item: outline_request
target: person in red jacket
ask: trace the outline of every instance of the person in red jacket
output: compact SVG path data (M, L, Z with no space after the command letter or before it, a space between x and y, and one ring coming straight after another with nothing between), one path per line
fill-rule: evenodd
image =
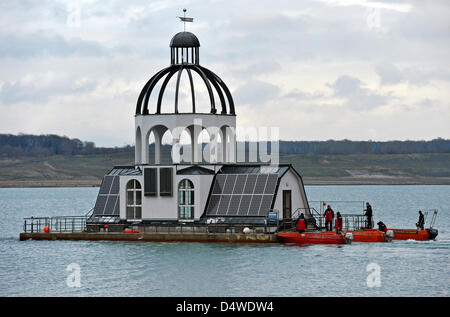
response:
M342 230L343 226L343 222L342 217L340 213L341 212L337 212L335 223L336 234L340 234Z
M303 213L302 212L297 220L297 222L296 227L298 232L301 233L305 232L306 228L306 222Z
M331 208L329 204L323 215L325 218L325 226L327 231L332 231L332 225L334 217L334 212Z

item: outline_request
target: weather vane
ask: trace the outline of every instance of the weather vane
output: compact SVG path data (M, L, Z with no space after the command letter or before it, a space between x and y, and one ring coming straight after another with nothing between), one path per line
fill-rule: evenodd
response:
M180 19L180 21L184 22L184 33L186 29L186 22L193 22L193 18L186 17L186 13L187 9L184 8L183 11L184 12L184 16L182 17L176 17Z

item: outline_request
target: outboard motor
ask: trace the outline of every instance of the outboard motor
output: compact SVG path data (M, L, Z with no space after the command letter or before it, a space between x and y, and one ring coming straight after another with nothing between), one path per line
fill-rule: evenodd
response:
M385 241L388 242L392 242L393 238L394 238L394 234L393 230L388 230L385 234Z
M349 232L348 232L344 235L344 239L346 244L350 244L353 240L353 233Z
M429 237L428 238L429 240L433 240L437 237L438 233L438 230L433 228L428 228L430 229L426 229L428 233Z

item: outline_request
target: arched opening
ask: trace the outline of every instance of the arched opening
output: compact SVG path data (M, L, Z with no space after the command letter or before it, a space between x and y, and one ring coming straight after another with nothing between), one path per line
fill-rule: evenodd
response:
M141 164L142 160L142 139L141 130L139 126L136 131L135 146L135 164Z
M201 158L203 162L210 163L216 163L222 161L222 152L221 145L223 138L221 134L221 130L216 127L209 127L202 130L198 138L199 146L201 150L202 156Z
M184 163L190 163L192 159L192 150L193 150L191 142L191 136L189 130L185 129L183 129L180 135L180 137L178 141L180 148L181 162Z
M163 151L163 138L168 129L167 127L161 125L157 125L148 131L145 141L145 163L151 163L158 164L162 163ZM154 156L154 160L150 158ZM152 143L155 142L152 147ZM154 154L155 155L149 155Z
M180 181L178 188L178 220L194 220L194 185L189 179L184 179Z
M236 161L236 139L235 132L236 134L235 128L231 127L227 125L225 125L220 128L220 133L222 137L222 141L219 147L221 153L219 157L223 159L223 162L230 163L232 163Z
M141 220L142 218L142 187L138 180L132 179L127 183L126 188L126 219L130 221Z
M161 138L161 147L160 158L159 163L166 164L171 164L173 163L172 156L172 149L174 141L174 139L172 133L169 129L166 129L164 133Z

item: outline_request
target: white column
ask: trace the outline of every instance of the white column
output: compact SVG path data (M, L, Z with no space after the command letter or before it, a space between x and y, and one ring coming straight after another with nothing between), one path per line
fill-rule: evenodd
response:
M227 138L227 127L225 126L221 128L221 143L222 143L221 147L222 153L222 157L220 161L226 163L228 162L228 143Z
M202 158L200 154L201 153L199 149L198 143L198 139L200 134L202 130L202 126L193 125L188 128L191 138L191 152L192 150L191 156L192 154L191 163L195 164L199 163Z
M141 164L142 160L142 136L140 127L137 127L136 131L135 142L135 165Z

